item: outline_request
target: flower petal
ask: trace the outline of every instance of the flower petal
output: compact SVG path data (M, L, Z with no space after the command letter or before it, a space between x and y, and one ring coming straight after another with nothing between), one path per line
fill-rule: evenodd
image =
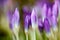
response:
M49 22L47 18L45 18L44 23L44 28L47 33L50 32L50 26Z
M13 13L11 24L12 22L13 27L16 26L18 26L19 22L19 12L17 8L16 7L14 14Z
M24 29L25 27L25 32L28 32L28 30L30 23L29 25L30 21L30 16L28 15L26 15L24 22L24 27L25 25Z
M38 20L36 11L33 7L31 17L32 28L35 28L35 24L38 24Z
M51 15L55 15L57 18L58 14L58 3L56 1L54 5L53 4L52 12L53 14Z

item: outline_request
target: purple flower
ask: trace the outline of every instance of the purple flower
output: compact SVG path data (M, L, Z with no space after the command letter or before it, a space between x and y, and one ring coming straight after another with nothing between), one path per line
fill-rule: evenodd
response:
M9 11L11 12L8 12L8 17L10 28L13 29L14 27L18 27L19 21L19 12L17 7L14 12L14 15L13 12Z
M28 6L25 6L22 8L23 12L24 24L25 31L28 32L28 29L31 24L31 11Z
M40 32L42 32L44 28L43 25L43 23L41 18L39 18L38 21L38 28Z
M54 31L57 27L57 23L58 13L58 3L59 2L55 1L54 5L53 5L51 13L52 13L52 16L50 18L50 22L53 29Z
M45 3L42 8L42 14L41 12L42 16L42 21L44 22L45 17L46 18L47 6Z
M38 25L41 27L43 27L43 23L41 19L38 19Z
M31 8L27 6L23 6L22 8L24 15L31 15Z
M27 15L30 16L31 16L31 11L28 6L25 6L22 8L23 14L24 21Z
M58 17L58 2L56 1L53 6L52 9L52 15L55 15L53 16Z
M38 19L36 10L33 8L32 11L31 16L31 20L32 28L35 28L35 25L39 24L38 23Z
M48 8L46 15L46 19L47 17L51 26L51 22L52 14L51 8Z
M57 18L54 16L52 16L51 20L51 24L54 31L55 31L55 30L57 27Z
M9 26L12 30L13 27L11 22L12 20L13 13L10 9L9 11L8 9L7 16L9 22Z
M53 15L52 14L51 8L46 9L48 10L46 15L48 16L45 16L49 18Z
M19 21L19 13L18 8L16 8L14 13L12 17L12 24L15 25L15 23L18 27Z
M45 18L44 23L44 28L47 34L48 33L50 32L50 26L49 22L47 18Z
M28 24L32 21L29 19L31 19L29 15L26 15L24 22L25 30L25 32L28 32L28 29L30 24Z

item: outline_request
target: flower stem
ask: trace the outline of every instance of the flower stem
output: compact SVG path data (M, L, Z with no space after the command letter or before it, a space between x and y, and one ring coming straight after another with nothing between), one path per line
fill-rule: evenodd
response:
M36 40L36 37L35 30L30 30L30 36L31 40Z
M26 32L26 40L28 40L28 34Z

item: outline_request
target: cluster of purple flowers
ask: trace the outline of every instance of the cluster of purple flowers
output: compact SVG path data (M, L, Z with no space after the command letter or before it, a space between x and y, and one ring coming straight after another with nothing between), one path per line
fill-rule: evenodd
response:
M38 28L41 30L42 29L46 31L44 32L48 32L46 33L50 32L51 27L55 32L56 27L57 29L57 24L58 20L57 22L58 14L58 0L54 0L54 2L50 2L46 1L47 2L44 1L40 3L36 3L38 4L33 7L31 8L33 9L28 9L30 8L26 6L22 8L24 9L23 10L24 14L23 13L24 17L24 24L26 30L27 28L28 29L30 24L31 25L35 26L33 25L38 24ZM43 4L43 2L44 2L44 3ZM32 11L31 12L31 10L32 10ZM27 31L28 31L28 30L27 30Z
M43 0L41 2L37 1L36 3L37 4L32 7L30 6L23 6L22 8L23 12L24 24L25 28L24 26L26 32L27 31L28 31L29 26L31 25L33 29L34 28L35 28L36 23L37 24L40 31L45 30L46 32L50 32L51 27L55 32L56 27L57 29L57 25L58 13L58 0L54 0L54 2L46 1L47 0L43 1ZM18 26L19 22L19 15L17 7L16 10L14 14L12 14L9 12L11 14L7 15L9 16L10 23L10 27L12 28L16 23Z

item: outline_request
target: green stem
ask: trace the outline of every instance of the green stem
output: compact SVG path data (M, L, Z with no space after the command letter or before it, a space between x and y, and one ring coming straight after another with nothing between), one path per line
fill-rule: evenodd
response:
M28 34L26 32L26 40L28 40Z
M36 37L35 30L31 30L30 34L31 40L36 40Z

